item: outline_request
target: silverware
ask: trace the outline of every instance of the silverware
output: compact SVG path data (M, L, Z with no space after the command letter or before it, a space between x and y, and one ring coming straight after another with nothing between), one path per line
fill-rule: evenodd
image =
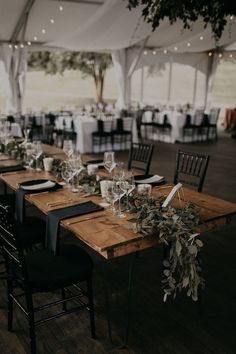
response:
M76 201L71 199L67 199L65 200L56 201L54 202L50 202L46 203L47 207L48 205L49 207L58 205L63 204L67 204L73 202L74 202Z
M65 223L68 225L70 225L86 221L92 220L103 217L106 215L104 214L101 215L92 217L88 217L81 220L77 220Z

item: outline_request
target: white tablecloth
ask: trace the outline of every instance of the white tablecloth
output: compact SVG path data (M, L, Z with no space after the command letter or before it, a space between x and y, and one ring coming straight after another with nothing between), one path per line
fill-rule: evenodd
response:
M160 124L163 124L165 115L167 115L168 119L168 122L171 124L172 128L170 134L160 134L160 132L154 133L151 127L147 130L148 136L149 139L153 140L166 141L164 142L174 143L177 141L183 141L183 127L185 123L186 119L186 115L175 111L164 110L164 111L157 113L155 113L155 116L154 121L155 121Z
M74 122L75 130L77 134L76 146L76 150L80 151L80 153L89 153L93 152L92 139L92 133L96 131L97 131L97 119L92 117L86 116L78 116L74 118ZM132 138L133 142L138 142L138 137L136 121L137 120L133 119L132 128ZM123 148L124 147L115 146L115 150L119 150ZM114 122L113 127L117 124ZM112 150L112 146L111 145L110 150ZM124 118L124 122L125 120L127 118ZM125 129L125 125L124 123L124 127ZM116 120L116 118L113 119Z

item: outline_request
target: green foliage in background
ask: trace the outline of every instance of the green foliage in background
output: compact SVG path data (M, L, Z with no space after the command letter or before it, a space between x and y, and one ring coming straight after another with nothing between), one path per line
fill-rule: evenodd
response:
M96 89L96 103L103 103L103 91L105 75L107 69L111 67L112 63L112 59L110 54L106 53L80 52L63 51L44 52L30 52L28 56L28 68L31 70L44 70L48 74L54 75L58 73L62 75L65 70L80 70L84 78L89 77L93 77Z

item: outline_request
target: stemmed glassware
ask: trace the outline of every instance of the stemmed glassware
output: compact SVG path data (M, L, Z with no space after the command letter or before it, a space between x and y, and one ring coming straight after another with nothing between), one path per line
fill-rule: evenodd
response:
M128 212L130 211L128 199L129 195L135 188L135 183L132 171L126 171L125 174L124 181L121 182L121 189L125 192L126 196L126 212Z
M78 187L77 182L77 178L84 168L84 167L81 160L81 156L74 153L68 161L70 166L71 175L72 187L72 192L78 192L80 188Z
M34 141L33 144L33 151L34 149L33 155L35 158L36 166L36 170L39 171L40 171L39 161L39 157L41 156L43 152L41 142L39 141Z
M61 165L61 175L66 184L66 187L69 188L70 188L70 183L69 183L71 179L72 175L71 165L70 164L68 160L64 161L63 161Z
M73 144L72 140L64 140L63 146L63 150L67 157L68 158L72 155L74 151Z
M104 152L104 166L109 173L111 174L112 170L114 169L116 165L115 160L115 153L113 152Z
M116 215L120 218L126 217L125 216L125 215L121 210L121 199L125 194L124 190L122 189L122 185L123 181L121 180L117 180L119 181L114 181L113 188L113 193L115 202L117 199L119 203L118 206L118 210Z

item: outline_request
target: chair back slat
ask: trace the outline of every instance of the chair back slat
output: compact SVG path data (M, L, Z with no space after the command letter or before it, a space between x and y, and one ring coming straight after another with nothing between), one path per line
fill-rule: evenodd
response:
M202 155L194 153L186 152L179 150L177 154L176 163L176 168L174 178L174 182L175 184L179 182L193 186L195 186L199 192L201 192L205 178L208 166L209 160L209 155Z
M129 156L128 165L128 169L135 168L142 170L147 174L149 173L150 163L151 165L151 160L153 152L154 145L150 144L144 144L132 143Z
M25 265L25 261L23 249L20 244L19 236L17 235L16 228L13 218L13 215L10 207L0 204L0 246L5 260L6 268L9 269L10 264L15 270L17 269L20 271L19 276L23 279L27 279L27 274Z

